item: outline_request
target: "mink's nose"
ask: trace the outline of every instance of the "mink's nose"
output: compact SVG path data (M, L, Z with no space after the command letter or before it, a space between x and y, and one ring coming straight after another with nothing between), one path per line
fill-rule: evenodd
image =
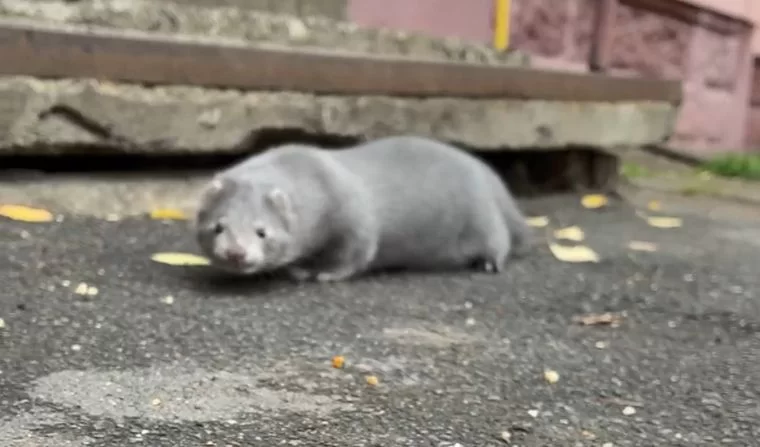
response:
M234 263L239 264L243 264L246 258L246 254L244 250L238 247L233 247L226 250L225 254L228 260Z

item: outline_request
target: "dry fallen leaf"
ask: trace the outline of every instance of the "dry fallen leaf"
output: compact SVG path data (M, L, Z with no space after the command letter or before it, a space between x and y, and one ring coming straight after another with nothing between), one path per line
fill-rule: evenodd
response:
M651 216L646 218L649 225L656 228L668 229L682 227L682 218L673 217L655 216Z
M337 355L339 356L334 356L332 359L332 367L338 369L343 368L345 362L345 358L343 356Z
M608 312L601 314L589 314L578 316L573 317L573 322L588 326L593 325L602 325L607 324L614 327L618 326L622 320L622 315Z
M652 252L656 252L658 248L656 244L650 242L642 241L630 241L628 245L629 249L635 251Z
M553 384L557 383L559 379L559 375L556 371L552 370L547 370L545 371L544 372L544 377L547 382L551 384Z
M379 381L377 377L372 375L371 376L367 376L366 379L367 384L371 386L375 386L378 385Z
M590 248L582 245L574 246L565 246L553 243L549 243L549 247L553 255L559 260L564 262L573 263L599 262L599 257L597 253Z
M604 207L608 204L608 200L606 196L601 194L590 194L585 196L581 199L581 203L584 208L591 209L596 209Z
M558 239L562 239L567 240L578 242L583 241L585 237L585 233L580 227L576 226L572 226L570 227L563 228L554 231L554 237Z
M178 266L203 266L211 264L207 258L193 254L176 252L165 252L161 253L156 253L150 257L153 261L166 264Z
M54 220L53 214L44 209L36 208L32 208L20 205L0 205L0 215L18 221L39 223L44 222L50 222Z
M161 220L187 220L188 218L186 214L181 210L177 209L165 208L164 208L151 211L150 216L152 219Z
M541 228L545 227L549 224L549 220L548 217L544 216L537 216L533 217L530 217L526 219L527 224L532 227L537 228Z

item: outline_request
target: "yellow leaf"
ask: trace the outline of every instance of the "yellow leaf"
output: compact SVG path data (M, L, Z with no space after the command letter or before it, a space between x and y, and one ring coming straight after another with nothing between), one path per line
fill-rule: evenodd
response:
M657 252L657 245L653 243L644 241L630 241L628 245L629 249L634 251L653 252Z
M14 220L26 222L33 222L37 223L44 222L50 222L54 220L53 214L44 209L34 208L18 205L0 205L0 215Z
M564 262L573 263L599 262L599 255L588 247L581 245L570 247L553 243L549 243L549 247L553 255L559 260Z
M150 214L150 218L158 220L187 220L188 218L186 214L182 210L176 209L166 208L153 210Z
M343 368L345 362L345 358L342 356L338 355L333 357L332 362L332 367L338 369Z
M682 226L682 219L674 217L651 216L646 218L649 225L656 228L661 228L666 229L677 228Z
M555 230L554 234L554 238L568 240L578 242L583 241L585 237L585 234L582 229L577 226L572 226L561 229Z
M584 208L591 209L595 209L604 207L608 204L608 200L606 196L601 194L590 194L585 196L581 199L581 203Z
M652 211L658 211L662 209L662 206L660 202L656 200L650 200L648 204L648 209Z
M531 217L526 219L527 224L532 227L538 228L542 228L547 226L549 224L549 220L548 217L544 216L538 216L534 217Z
M198 266L209 265L210 261L206 258L194 254L174 252L166 252L162 253L155 253L151 258L153 261L166 264L178 266Z

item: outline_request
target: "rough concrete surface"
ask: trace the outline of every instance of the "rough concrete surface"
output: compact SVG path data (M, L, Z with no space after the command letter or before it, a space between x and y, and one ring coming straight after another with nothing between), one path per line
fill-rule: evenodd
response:
M373 96L358 97L317 95L288 92L245 92L230 90L214 90L183 86L152 88L87 80L44 81L27 77L0 78L0 153L63 153L74 150L160 153L220 153L234 151L240 142L263 130L292 129L314 134L345 136L359 139L410 133L464 144L483 150L503 149L560 148L571 145L611 148L622 145L640 145L663 141L670 132L677 109L668 103L648 102L595 103L505 99L471 100L453 98L414 99Z
M573 195L522 202L529 214L550 214L552 226L579 225L603 260L597 264L565 264L553 258L544 244L526 258L514 260L503 274L381 274L337 285L294 284L274 278L236 282L205 269L154 264L148 257L158 250L196 251L185 223L129 219L116 222L66 215L62 222L32 225L0 219L0 319L0 446L432 446L436 447L561 446L755 446L758 435L760 324L758 257L760 233L755 223L709 220L685 214L683 229L659 230L647 226L628 205L616 202L600 213L581 209ZM575 316L605 312L621 314L620 326L575 324ZM657 253L633 252L625 247L631 239L658 243ZM86 297L75 292L80 282L97 287L99 293ZM336 354L346 357L344 369L332 369L330 359ZM560 379L551 385L544 379L545 370L556 370ZM379 378L376 387L365 382L368 374Z
M241 39L251 42L276 44L297 47L324 48L382 55L408 56L426 59L524 66L529 63L527 56L518 52L500 52L481 44L453 38L443 39L400 31L363 28L349 22L337 21L322 17L299 17L231 7L219 7L213 8L159 1L119 0L47 1L0 0L0 16L36 19L54 23L85 24L162 33L179 33L189 36L195 35Z

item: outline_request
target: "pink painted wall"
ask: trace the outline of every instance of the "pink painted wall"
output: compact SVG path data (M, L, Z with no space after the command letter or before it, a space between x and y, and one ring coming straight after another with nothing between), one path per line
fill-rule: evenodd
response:
M621 3L616 12L616 24L612 31L608 72L622 75L683 80L685 98L671 143L684 149L705 153L728 150L742 150L748 143L760 145L760 131L750 132L756 123L760 126L760 76L754 76L755 105L750 106L750 97L753 93L753 53L760 57L760 31L748 35L746 27L739 31L722 31ZM598 0L512 0L511 47L529 53L536 68L578 71L588 71L588 62L593 40L593 23ZM456 37L486 43L491 43L493 24L493 0L348 0L348 18L361 25L418 32L438 37ZM760 0L690 0L694 4L705 8L705 19L718 17L716 13L760 24Z
M760 25L760 0L690 0L691 3L723 13L732 16L738 17L753 22L756 26ZM755 32L752 41L752 49L754 54L760 55L760 32Z
M492 0L349 0L347 14L349 19L363 26L388 28L419 32L438 37L454 37L486 43L492 42Z

